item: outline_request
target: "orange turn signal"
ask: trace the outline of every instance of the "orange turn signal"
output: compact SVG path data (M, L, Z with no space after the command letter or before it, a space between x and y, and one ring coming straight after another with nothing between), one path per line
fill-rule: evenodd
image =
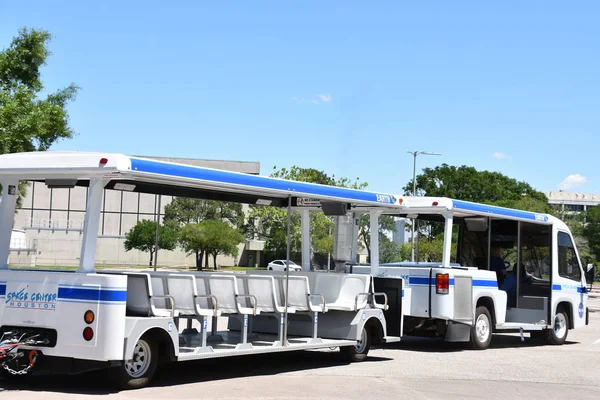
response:
M95 317L93 311L89 310L85 312L84 316L84 320L87 324L91 324L94 321Z

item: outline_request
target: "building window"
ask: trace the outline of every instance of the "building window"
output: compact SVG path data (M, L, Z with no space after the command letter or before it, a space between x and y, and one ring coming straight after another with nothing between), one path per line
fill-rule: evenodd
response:
M584 210L584 205L574 204L564 204L564 210L566 211L583 212Z

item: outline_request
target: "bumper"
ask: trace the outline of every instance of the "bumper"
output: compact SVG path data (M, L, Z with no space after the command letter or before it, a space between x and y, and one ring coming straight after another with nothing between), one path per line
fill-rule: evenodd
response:
M118 360L114 361L99 361L62 357L50 356L46 356L39 354L35 367L31 370L37 372L64 374L77 374L95 370L107 369L113 367L122 365L124 363Z

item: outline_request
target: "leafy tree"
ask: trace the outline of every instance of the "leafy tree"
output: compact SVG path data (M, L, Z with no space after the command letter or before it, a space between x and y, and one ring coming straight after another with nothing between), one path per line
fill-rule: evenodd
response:
M586 217L586 224L582 230L582 235L587 241L589 252L598 260L600 260L600 206L595 206L588 209Z
M545 194L534 189L527 183L521 182L497 172L479 171L474 168L465 165L458 167L443 164L434 168L426 168L416 178L417 195L440 197L448 197L468 201L491 204L506 205L516 204L530 208L542 206L547 208L548 200ZM412 194L412 180L405 185L404 190L406 195Z
M155 248L156 238L156 232L157 226L156 222L149 220L141 220L126 233L124 245L126 252L135 249L144 252L149 252L150 256L149 265L151 266L153 261L153 257L157 249ZM158 248L171 251L175 249L177 242L177 233L175 229L168 224L161 224L159 228L159 237Z
M205 252L206 246L207 246L205 233L202 224L190 223L181 228L179 232L178 239L180 245L187 254L195 254L196 264L197 270L202 271L202 262Z
M403 261L410 257L410 246L408 248L404 245L399 244L391 240L384 234L380 232L379 241L379 253L380 263L387 263Z
M214 220L225 221L237 228L243 227L244 221L244 214L241 203L226 202L182 197L175 197L170 203L165 206L165 221L177 224L184 227L188 224L193 224L197 225L209 220ZM198 270L202 270L202 263L204 258L208 265L208 253L205 253L204 248L199 242L201 230L197 227L180 232L186 236L180 237L180 245L189 255L193 252L196 256L196 266Z
M371 259L370 227L370 217L368 214L362 216L359 221L359 231L358 236L359 240L363 243L367 251L368 263ZM380 238L382 237L381 233L388 232L395 232L396 230L394 218L393 216L385 215L381 215L378 220L379 224L379 228ZM381 246L380 249L381 252Z
M73 84L46 95L43 99L38 97L45 88L42 82L40 70L51 53L46 46L52 37L47 31L25 28L20 30L9 46L0 52L0 154L48 150L58 140L73 137L73 131L68 122L67 103L73 100L79 88ZM19 207L27 186L23 183L20 187Z
M228 223L220 220L207 220L201 223L202 230L203 232L201 236L203 236L205 241L205 250L207 255L213 255L214 269L217 270L217 264L216 259L219 254L229 255L235 257L238 253L238 245L244 241L244 235L236 229L231 227Z
M233 226L238 227L243 226L244 220L244 214L241 203L236 203L180 197L176 197L170 203L165 206L165 221L174 220L181 224L196 223L200 223L206 220L224 220L230 222Z

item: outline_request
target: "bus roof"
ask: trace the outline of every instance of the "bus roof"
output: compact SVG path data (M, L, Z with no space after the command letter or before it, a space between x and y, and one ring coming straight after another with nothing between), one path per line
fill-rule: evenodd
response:
M279 206L287 206L288 196L292 196L292 206L308 205L311 201L301 201L306 198L345 203L376 208L398 206L397 197L391 194L302 182L168 162L112 153L62 152L46 151L42 152L19 153L0 155L0 179L14 179L34 181L43 181L50 187L89 186L89 179L105 177L111 180L106 184L107 189L125 190L136 192L200 198L256 204Z
M528 221L541 224L558 224L563 228L567 228L563 221L549 214L521 210L478 203L442 197L430 197L423 196L419 197L399 197L399 203L406 207L402 214L407 215L424 213L441 214L450 209L456 217L491 217L515 220Z

